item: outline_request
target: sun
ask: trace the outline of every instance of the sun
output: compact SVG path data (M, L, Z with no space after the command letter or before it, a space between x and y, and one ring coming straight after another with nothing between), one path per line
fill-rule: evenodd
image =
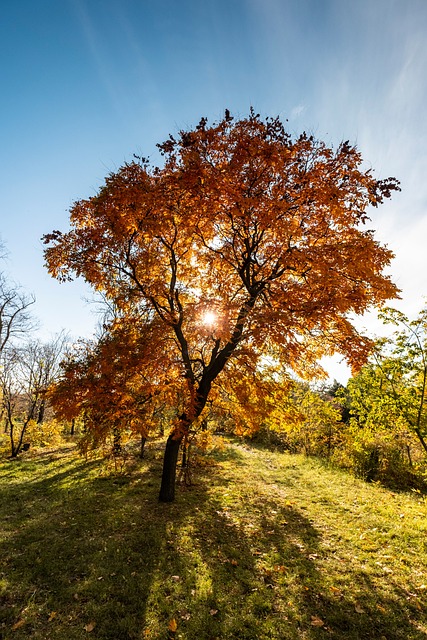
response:
M203 315L202 320L203 324L208 326L212 326L216 323L217 317L215 313L211 311L206 311Z

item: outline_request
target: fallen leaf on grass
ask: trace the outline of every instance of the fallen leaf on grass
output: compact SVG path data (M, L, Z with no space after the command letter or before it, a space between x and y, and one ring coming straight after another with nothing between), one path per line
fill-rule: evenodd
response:
M20 628L25 624L26 624L26 620L22 619L21 619L12 626L12 630L16 630Z
M338 588L334 586L330 586L330 590L334 593L337 594L341 594L341 590Z
M218 610L214 609L209 609L211 610L209 612L211 616L215 616L218 612Z
M365 613L364 609L358 604L355 605L355 611L360 614L361 614Z
M85 631L88 632L92 632L94 629L96 625L96 623L95 621L91 621L91 622L84 626Z
M57 612L56 611L52 611L49 616L48 621L49 622L53 621L57 615Z
M323 627L325 623L317 616L311 616L311 625L317 627Z
M172 577L171 575L171 580L176 581L174 582L179 582L180 580L180 576L174 575Z
M283 565L274 565L274 571L277 572L283 573L286 572L286 567Z
M175 619L171 619L168 626L168 630L173 633L175 633L176 632L178 627L177 623Z

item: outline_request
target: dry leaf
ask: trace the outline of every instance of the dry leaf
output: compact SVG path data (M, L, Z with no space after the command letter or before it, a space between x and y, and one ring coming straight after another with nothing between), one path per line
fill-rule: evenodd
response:
M325 623L317 616L311 616L311 625L317 627L323 627Z
M84 630L88 632L92 632L94 629L96 625L96 623L95 621L91 621L91 622L86 625L85 624Z
M239 563L235 560L233 559L232 558L231 563L233 566L237 566L238 564Z
M336 594L340 594L341 592L342 591L338 588L334 586L330 586L330 590L334 593Z
M26 620L22 619L21 619L12 626L12 630L16 630L23 626L25 623L26 625Z
M355 611L360 614L361 614L365 613L364 609L358 604L355 605Z
M180 576L174 575L172 577L171 575L171 580L175 581L176 582L180 581Z
M173 633L174 633L177 631L177 627L178 627L177 623L175 619L171 619L168 626L168 630Z
M210 609L209 613L210 613L211 616L213 616L217 614L218 612L218 610L216 609Z
M57 616L57 612L56 611L52 611L49 616L48 621L49 622L50 622Z

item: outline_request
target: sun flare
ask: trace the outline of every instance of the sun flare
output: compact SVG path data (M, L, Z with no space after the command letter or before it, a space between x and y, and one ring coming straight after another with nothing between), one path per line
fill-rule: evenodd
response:
M208 326L212 326L216 323L217 317L215 313L211 311L206 311L203 315L202 320L203 324Z

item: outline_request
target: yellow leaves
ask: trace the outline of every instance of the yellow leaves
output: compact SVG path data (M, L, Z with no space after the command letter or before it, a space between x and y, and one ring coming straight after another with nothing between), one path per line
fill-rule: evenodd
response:
M168 629L171 633L175 634L177 630L178 626L176 621L173 617L173 619L171 619L168 625Z
M14 631L19 629L26 624L27 621L25 619L21 619L15 623L12 627L11 629Z

